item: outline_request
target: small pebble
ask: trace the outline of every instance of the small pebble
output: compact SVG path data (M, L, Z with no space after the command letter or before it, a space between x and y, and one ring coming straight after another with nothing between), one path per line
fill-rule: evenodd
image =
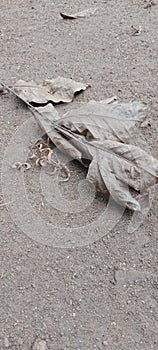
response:
M35 343L33 345L32 350L46 350L46 341L43 340L39 338L37 339L36 339Z
M103 341L102 344L103 346L107 346L108 345L107 341Z
M21 266L17 265L19 266L16 266L16 270L19 272L21 272Z

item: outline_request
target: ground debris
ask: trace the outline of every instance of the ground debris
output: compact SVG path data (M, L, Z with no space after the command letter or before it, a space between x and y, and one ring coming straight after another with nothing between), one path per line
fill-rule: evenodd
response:
M135 36L140 35L141 31L142 31L142 27L141 26L137 27L136 27L132 25L131 27L132 31L132 34L130 35Z
M46 341L39 338L38 337L32 346L31 350L47 350L46 343Z
M8 93L7 89L2 85L4 84L0 84L0 94L4 94Z
M24 170L28 170L32 167L31 166L29 163L25 162L26 163L17 162L13 164L12 167L14 169L15 169L19 170L23 168Z
M143 1L147 4L144 6L144 9L149 9L153 6L156 5L155 1L151 0L145 0Z
M47 174L51 175L55 174L57 170L63 171L65 175L66 173L66 178L65 178L59 181L62 182L66 182L69 180L70 176L70 171L68 167L59 160L55 151L49 145L50 140L48 137L47 142L46 142L42 140L39 140L32 145L31 150L34 151L30 154L29 159L35 160L35 164L38 166L45 167L48 165L51 166L50 172Z
M91 8L84 10L80 12L74 14L72 13L73 14L68 14L61 12L60 13L61 17L64 19L69 19L71 20L79 18L88 17L94 14L97 10L97 8Z

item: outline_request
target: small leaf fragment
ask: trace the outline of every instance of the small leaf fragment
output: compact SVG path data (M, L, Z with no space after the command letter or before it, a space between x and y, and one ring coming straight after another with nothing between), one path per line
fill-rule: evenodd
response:
M60 13L61 17L64 19L69 19L71 20L79 18L88 17L92 15L94 15L97 10L97 8L90 8L85 10L84 10L80 12L73 14L68 14L61 12Z
M29 163L25 162L26 163L22 163L22 168L23 166L24 170L28 170L32 167L31 166Z
M19 170L23 168L24 170L28 170L32 167L31 166L29 163L25 162L26 163L17 162L13 164L12 167L14 169L15 169Z

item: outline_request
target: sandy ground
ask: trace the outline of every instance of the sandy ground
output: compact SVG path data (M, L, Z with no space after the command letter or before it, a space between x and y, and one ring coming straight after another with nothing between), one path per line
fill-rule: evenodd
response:
M108 234L105 223L104 230L96 231L92 241L88 238L80 241L80 248L72 245L66 248L61 238L58 246L44 244L36 227L30 225L30 232L25 232L22 219L18 225L10 211L3 204L3 195L1 199L1 271L0 275L1 293L0 314L1 324L0 349L30 350L37 338L45 340L39 349L62 350L92 350L96 349L117 350L146 350L158 348L157 325L157 260L156 237L158 221L156 187L152 195L152 206L142 225L132 234L128 229L133 214L126 211L114 228ZM61 76L71 78L92 85L89 89L77 97L76 101L87 101L91 99L102 99L116 94L121 101L140 100L148 104L149 127L141 131L144 144L154 156L158 157L157 140L158 123L157 86L157 62L158 4L145 10L146 2L142 0L76 1L43 0L39 1L10 0L1 0L0 9L0 80L12 86L19 78L26 80L33 79L40 83L46 78ZM105 209L106 204L103 198L97 197L84 212L75 214L64 212L50 206L40 189L39 170L34 168L25 177L25 187L28 193L28 200L45 221L71 228L94 222ZM12 135L16 141L15 131L21 127L24 133L30 114L14 97L3 95L0 102L1 128L1 160ZM69 183L61 186L62 195L70 201L76 197L77 184L86 176L82 168L73 163L70 167L72 176ZM94 16L65 22L59 15L60 11L74 12L96 6L98 9ZM35 123L29 125L29 136L32 141L41 134ZM143 27L139 36L131 36L131 25ZM13 171L8 178L15 186ZM23 139L20 144L23 149ZM2 188L3 194L7 189Z

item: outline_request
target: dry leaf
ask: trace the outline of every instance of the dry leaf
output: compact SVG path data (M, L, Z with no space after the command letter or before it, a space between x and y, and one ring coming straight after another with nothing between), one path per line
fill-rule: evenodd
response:
M56 146L64 153L84 164L87 159L89 163L89 167L87 177L96 187L100 191L105 194L108 192L114 200L123 206L133 210L145 212L149 205L148 192L148 188L158 182L158 161L144 151L140 148L130 143L133 135L137 126L141 125L145 119L145 105L140 102L122 103L117 103L113 98L100 102L92 101L84 104L80 107L69 111L60 118L58 113L53 106L49 104L43 107L35 108L29 105L29 107L39 125L45 132Z
M29 103L38 104L40 105L45 104L49 102L57 103L62 102L70 102L73 100L75 92L76 93L84 90L89 86L82 83L77 82L73 81L75 80L59 77L58 78L50 80L44 80L46 81L42 85L38 85L33 81L29 81L27 82L23 80L19 80L13 87L13 91L23 100Z
M149 186L153 185L158 179L158 161L138 147L129 143L136 126L142 123L145 119L144 106L142 103L138 102L111 104L107 104L107 101L98 102L92 101L79 108L66 113L63 117L57 120L57 113L54 120L54 112L47 120L37 113L36 119L57 147L63 152L84 164L84 159L88 159L90 163L89 169L87 177L96 187L100 191L104 193L110 193L114 200L118 202L122 205L136 211L140 211L142 209L141 205L143 196ZM129 190L133 188L134 194Z
M89 8L91 9L87 9L83 11L73 14L66 14L61 12L60 14L63 19L75 19L79 18L88 17L92 15L96 12L97 8Z
M58 78L50 80L45 80L44 84L49 90L53 97L53 102L57 103L62 102L67 102L67 103L72 101L75 93L86 90L86 87L87 89L88 85L82 83L76 82L74 80L61 77L58 77Z

